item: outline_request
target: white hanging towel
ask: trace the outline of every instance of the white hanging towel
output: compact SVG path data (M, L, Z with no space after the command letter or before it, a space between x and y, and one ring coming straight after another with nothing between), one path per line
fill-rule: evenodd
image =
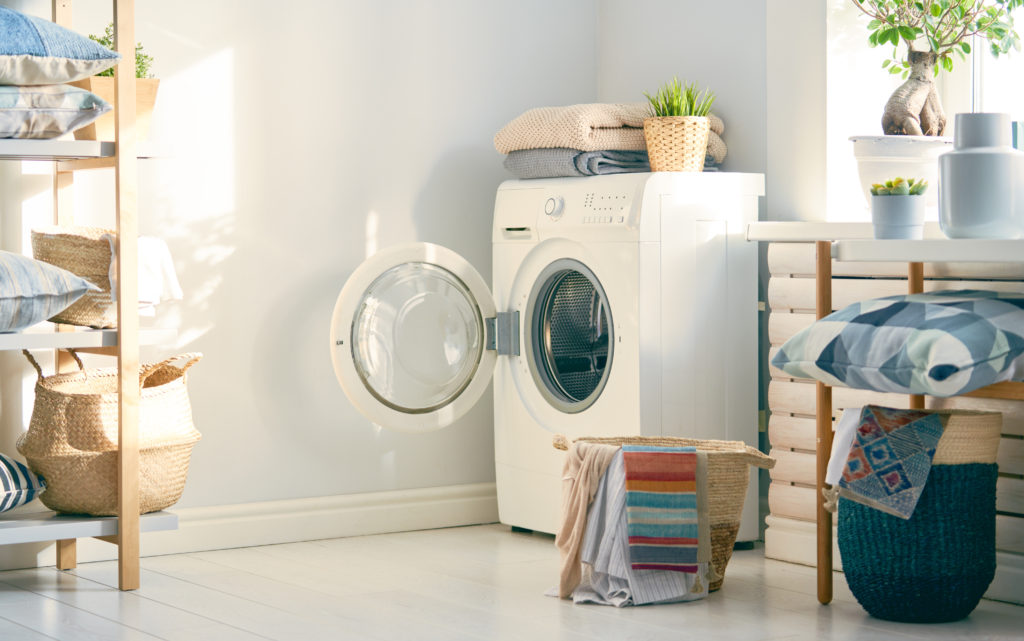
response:
M138 239L138 290L139 312L141 316L151 316L155 314L155 305L168 300L182 300L183 294L176 273L168 245L160 238L141 235ZM111 294L112 300L116 300L116 262L112 260L109 275L112 286ZM116 255L115 237L111 235L105 236L110 243L112 255Z

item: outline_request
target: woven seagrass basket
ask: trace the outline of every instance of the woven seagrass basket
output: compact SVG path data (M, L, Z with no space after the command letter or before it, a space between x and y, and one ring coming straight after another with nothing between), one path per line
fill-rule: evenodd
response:
M666 116L644 118L644 134L652 172L665 171L702 172L706 158L709 133L709 121L708 117L692 116Z
M35 359L26 350L25 355L37 370L36 399L28 431L17 441L17 450L24 455L31 470L45 478L47 489L39 496L44 505L58 512L104 516L117 514L118 404L116 368L85 369L76 355L80 371L45 377ZM201 438L193 424L185 377L185 372L201 358L201 354L189 352L156 364L143 366L140 375L141 394L139 412L139 492L140 514L167 508L178 501L183 491L193 446ZM181 367L170 364L178 360L186 361Z
M102 228L73 226L38 227L32 231L32 246L34 258L67 270L95 284L99 289L86 292L84 296L49 320L59 323L100 328L111 328L117 326L116 305L111 294L110 272L113 258L112 242L116 235L114 231Z
M749 465L770 470L775 464L775 460L741 441L729 441L664 437L631 436L627 437L583 437L575 440L612 445L640 445L674 447L692 446L707 454L708 466L708 500L712 545L712 564L720 579L709 583L709 591L715 591L721 588L740 525L740 521L750 474ZM569 444L564 437L556 436L554 442L555 448L566 450Z
M837 537L846 581L855 598L870 615L887 620L919 623L956 621L973 612L995 575L995 531L997 466L995 462L1001 436L1002 414L991 412L945 410L940 412L950 416L938 442L929 475L911 518L905 520L841 496L839 500Z

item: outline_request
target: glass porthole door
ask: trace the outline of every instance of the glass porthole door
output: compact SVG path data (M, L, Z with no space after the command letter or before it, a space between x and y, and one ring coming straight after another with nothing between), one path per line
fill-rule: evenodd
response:
M477 271L461 256L441 246L419 242L384 250L368 259L349 278L338 297L331 324L331 354L335 372L347 396L362 413L376 424L406 431L430 431L450 424L471 408L488 387L497 353L487 348L487 321L497 315L491 293Z

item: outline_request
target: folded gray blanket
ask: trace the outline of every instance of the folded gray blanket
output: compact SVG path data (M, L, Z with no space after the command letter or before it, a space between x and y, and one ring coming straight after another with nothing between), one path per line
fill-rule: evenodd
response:
M583 152L575 149L563 148L544 148L512 151L507 156L503 165L518 178L537 178L583 176L650 171L647 151L635 151L609 150Z
M508 153L503 165L518 178L522 179L587 176L650 171L647 151L609 150L584 152L574 149L562 148L521 149ZM713 168L715 163L709 155L705 163L705 170Z

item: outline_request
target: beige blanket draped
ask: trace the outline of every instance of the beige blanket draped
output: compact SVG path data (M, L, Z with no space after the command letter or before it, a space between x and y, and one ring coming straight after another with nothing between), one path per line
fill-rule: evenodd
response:
M581 576L580 550L587 522L587 508L594 498L601 478L619 447L614 445L583 442L575 442L568 450L563 469L562 492L562 522L556 535L555 543L561 554L561 567L559 589L559 598L569 598L580 582Z

